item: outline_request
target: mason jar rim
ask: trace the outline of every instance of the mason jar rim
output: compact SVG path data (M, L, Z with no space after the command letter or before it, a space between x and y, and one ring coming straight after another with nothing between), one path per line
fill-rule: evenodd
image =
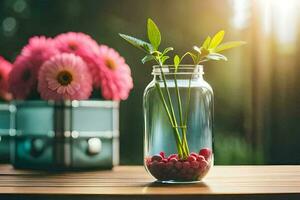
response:
M175 74L175 66L173 65L161 65L163 66L157 65L153 65L152 75L159 75L161 74L161 70L160 67L162 67L163 72L168 75L176 74L181 75L195 74L196 75L203 75L204 73L203 69L203 65L196 65L186 64L182 64L181 66L180 64L178 70Z

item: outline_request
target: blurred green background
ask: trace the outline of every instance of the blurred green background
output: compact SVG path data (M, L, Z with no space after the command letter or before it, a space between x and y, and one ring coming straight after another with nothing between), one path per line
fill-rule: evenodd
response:
M248 44L244 47L232 50L226 54L229 58L228 62L212 62L205 64L205 78L213 87L215 94L215 164L300 164L300 129L298 125L300 118L300 90L299 47L299 3L295 0L283 2L278 0L271 1L227 0L222 1L216 0L142 0L63 0L0 0L0 54L12 61L29 38L34 35L54 36L62 32L75 31L88 33L100 43L105 44L117 49L131 67L135 85L128 100L121 103L120 118L121 144L121 164L141 164L143 160L143 129L142 98L143 90L151 79L151 64L141 65L140 58L144 55L127 44L118 36L119 32L145 38L146 19L150 17L158 24L162 33L162 46L173 46L179 54L191 49L193 45L198 44L208 35L212 35L222 28L226 31L225 40L245 40Z

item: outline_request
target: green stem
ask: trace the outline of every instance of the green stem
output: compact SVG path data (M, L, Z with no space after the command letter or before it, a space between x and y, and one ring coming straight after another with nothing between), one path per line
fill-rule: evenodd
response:
M163 106L167 114L169 120L172 126L173 127L174 127L174 125L173 118L172 118L170 113L166 102L164 96L160 87L158 83L155 83L156 89L157 89L161 100L163 104ZM182 143L180 139L180 137L178 131L174 128L173 128L174 132L174 136L176 141L176 144L178 152L179 155L182 156L182 152L181 143Z
M186 153L182 143L180 135L178 130L178 126L174 110L173 105L171 98L171 97L167 84L165 75L162 68L162 63L160 59L158 59L160 69L164 85L167 95L168 101L171 111L171 115L173 119L173 128L175 131L175 135L176 133L177 140L181 148L178 149L178 153L180 158L182 157L186 157ZM183 155L179 152L181 152L185 155Z
M189 150L187 145L186 134L186 127L183 122L182 102L181 99L180 92L178 86L177 78L176 74L176 70L174 76L175 87L177 98L177 103L179 112L180 124L182 138L182 142L183 152L184 153L183 157L185 158L189 156Z
M159 83L155 83L156 89L158 90L160 98L163 104L165 110L168 116L170 122L173 128L174 125L173 120L170 114L168 107L164 98L163 94L159 85Z
M175 134L174 135L176 142L178 153L179 158L182 158L183 156L183 152L184 154L182 146L182 142L180 138L180 135L177 128L173 128Z
M176 136L180 146L181 147L179 151L178 150L179 157L182 157L182 154L183 152L184 155L184 151L183 149L181 140L180 135L178 131L178 126L174 110L172 102L171 97L169 90L167 86L166 79L165 75L162 69L162 65L160 65L160 70L161 72L164 85L167 95L167 97L169 105L171 112L171 114L173 122L173 129L175 129ZM181 154L180 152L181 152L182 152Z
M164 85L167 95L168 102L171 110L171 113L173 118L174 126L177 128L178 125L177 122L173 106L169 90L166 82L166 78L164 73L162 69L162 65L160 63L159 67L160 65L160 69Z
M188 93L187 105L186 110L185 116L184 125L186 128L184 131L183 137L182 140L183 145L185 149L189 156L189 149L187 140L186 136L187 128L188 115L190 110L190 106L191 92L191 82L193 74L192 74L189 80Z
M183 131L183 136L182 140L183 146L185 150L187 156L189 156L190 152L189 153L189 148L186 135L187 131L187 129L186 127Z

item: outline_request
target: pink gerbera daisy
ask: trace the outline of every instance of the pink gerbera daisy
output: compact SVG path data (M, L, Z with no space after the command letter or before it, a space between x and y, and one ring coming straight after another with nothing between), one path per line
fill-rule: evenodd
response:
M89 52L92 53L97 54L99 53L98 44L95 40L93 40L90 36L80 32L76 33L77 32L67 32L69 33L64 33L57 36L54 39L56 47L60 52L73 53L81 57L81 53Z
M21 54L17 57L12 71L10 75L9 81L10 89L14 97L18 99L25 99L34 95L36 95L37 77L38 72L42 64L47 60L58 53L54 45L53 40L44 36L36 36L29 39L29 43L22 49Z
M91 76L85 63L79 56L72 54L63 53L55 56L50 59L43 64L39 72L38 79L38 90L44 100L81 100L88 99L91 93L92 89L92 81Z
M58 51L55 47L53 40L51 38L47 38L44 36L35 36L29 39L29 43L23 48L21 52L21 56L25 57L28 61L32 63L33 67L38 71L38 70L43 63L50 58L58 53Z
M100 45L100 56L98 60L99 71L96 82L99 82L101 87L102 95L105 99L119 100L123 100L127 99L130 91L133 87L133 83L129 66L125 63L125 59L119 55L119 53L105 45Z
M12 99L12 95L8 92L8 82L9 74L12 68L12 64L7 61L2 57L0 55L0 98L7 101Z
M13 95L15 99L25 99L32 95L36 92L37 78L37 71L34 64L29 61L26 57L22 56L18 56L16 60L9 76L9 88Z
M99 48L98 43L94 40L88 35L84 34L85 33L67 32L69 33L64 33L57 36L56 36L54 40L56 48L61 52L64 53L72 53L76 55L81 57L86 63L89 68L94 81L98 71L98 66L97 68L96 58L99 54Z

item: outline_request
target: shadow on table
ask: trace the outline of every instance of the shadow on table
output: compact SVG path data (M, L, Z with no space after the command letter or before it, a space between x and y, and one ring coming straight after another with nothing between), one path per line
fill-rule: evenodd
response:
M172 187L177 186L181 187L186 186L190 187L193 186L198 187L202 187L208 189L209 189L209 186L204 182L200 182L194 183L196 182L184 183L185 182L179 183L164 183L157 181L153 182L152 182L143 186L148 187Z
M178 195L182 195L182 192L185 191L201 191L205 193L210 193L211 189L210 188L205 182L189 183L167 183L155 182L151 182L153 183L145 184L143 188L143 193L146 194L152 194L158 192L162 194L170 194L170 188L173 188L173 189L172 191L176 193ZM178 190L174 189L175 188L178 188Z

